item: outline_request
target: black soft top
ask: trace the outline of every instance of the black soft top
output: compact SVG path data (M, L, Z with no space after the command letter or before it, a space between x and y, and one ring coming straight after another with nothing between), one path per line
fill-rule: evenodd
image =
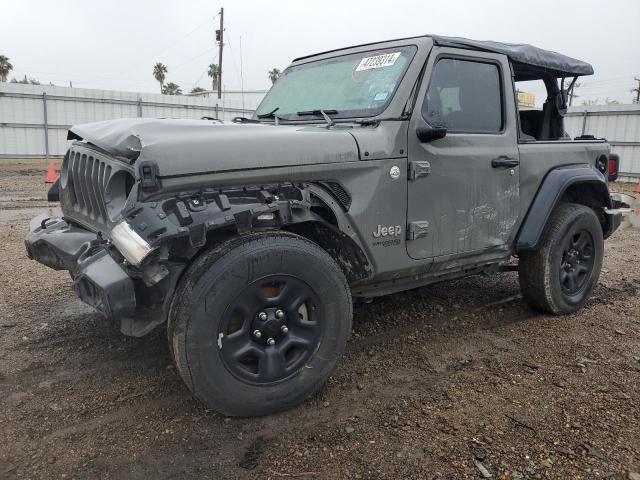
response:
M530 66L542 69L559 77L572 77L594 74L591 64L555 52L542 49L526 44L514 44L491 41L480 41L457 37L451 37L431 35L435 45L450 47L472 49L498 53L506 55L511 61L525 67Z

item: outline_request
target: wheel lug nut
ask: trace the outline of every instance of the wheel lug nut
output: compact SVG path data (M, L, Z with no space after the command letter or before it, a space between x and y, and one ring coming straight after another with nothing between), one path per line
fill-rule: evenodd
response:
M268 345L275 345L276 342L275 341L273 338L268 338L267 341Z
M253 331L253 333L254 337L259 338L263 337L262 336L262 332L259 330L257 329Z
M282 310L278 309L275 313L276 318L281 319L284 317L284 312Z
M262 321L263 321L267 320L268 317L266 313L264 312L260 312L258 316L258 318Z
M288 331L288 327L286 325L282 325L281 328L282 333L286 334Z

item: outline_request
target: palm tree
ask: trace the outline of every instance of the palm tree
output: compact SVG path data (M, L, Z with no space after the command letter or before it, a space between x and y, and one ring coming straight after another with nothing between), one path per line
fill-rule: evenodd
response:
M9 74L13 69L13 65L9 62L9 58L3 55L0 55L0 81L5 82L6 82Z
M163 94L164 87L164 83L168 69L164 64L159 62L154 65L153 71L153 75L156 80L160 83L160 90Z
M213 91L217 90L218 83L219 77L219 68L217 64L210 64L208 68L207 75L212 78L212 89Z
M269 77L273 85L278 80L281 74L281 72L278 68L274 68L268 72Z
M190 93L193 94L199 93L206 92L206 89L198 86L191 89Z
M167 95L182 95L182 91L179 85L176 84L172 82L169 82L168 84L164 86L162 92L160 93Z

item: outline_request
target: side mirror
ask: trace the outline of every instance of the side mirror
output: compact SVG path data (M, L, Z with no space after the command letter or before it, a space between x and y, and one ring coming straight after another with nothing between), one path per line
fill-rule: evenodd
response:
M420 126L416 128L416 134L418 138L421 142L426 143L440 139L444 138L446 136L447 130L446 128L438 127Z

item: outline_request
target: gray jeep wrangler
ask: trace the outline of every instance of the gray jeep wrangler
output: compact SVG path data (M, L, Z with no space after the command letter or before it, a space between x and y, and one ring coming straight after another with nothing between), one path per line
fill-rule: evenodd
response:
M68 134L72 143L49 197L60 200L63 219L34 218L25 242L29 257L52 268L70 271L78 297L118 322L124 335L141 336L166 321L170 348L181 377L194 394L210 407L229 415L264 415L292 407L322 387L343 353L351 328L353 298L368 298L419 287L446 279L501 271L516 256L523 296L535 309L552 314L573 313L586 303L597 283L603 259L603 241L619 226L621 216L608 193L609 144L593 137L568 138L563 127L567 90L579 76L593 74L590 64L535 47L434 36L422 36L347 48L296 59L268 93L253 118L236 118L231 122L211 120L125 119L74 126ZM547 97L541 110L518 110L515 82L538 79L546 85Z

